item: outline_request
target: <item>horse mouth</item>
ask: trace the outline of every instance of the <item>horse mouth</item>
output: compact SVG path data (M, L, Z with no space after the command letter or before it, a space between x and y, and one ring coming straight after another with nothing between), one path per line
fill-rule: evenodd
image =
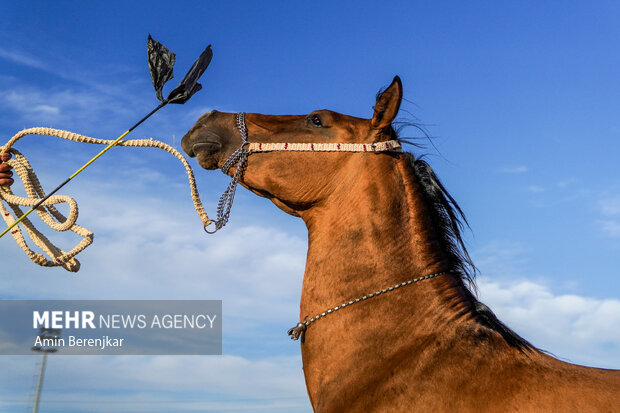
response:
M199 142L192 145L189 155L192 157L196 157L198 164L203 168L209 170L217 169L217 160L215 154L220 151L222 145L217 142Z

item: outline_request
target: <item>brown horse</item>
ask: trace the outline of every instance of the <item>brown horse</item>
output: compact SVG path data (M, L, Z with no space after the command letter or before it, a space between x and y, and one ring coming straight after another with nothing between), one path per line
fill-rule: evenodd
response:
M474 270L460 236L462 212L426 163L408 154L391 150L369 150L363 153L272 151L250 154L240 182L249 190L272 201L285 212L303 219L309 231L309 244L300 308L301 320L306 320L293 333L302 335L301 347L306 384L313 409L318 412L620 412L620 371L582 367L559 361L540 351L505 326L468 289ZM303 116L246 115L247 135L250 143L311 143L313 148L325 143L359 143L375 149L371 144L398 138L391 124L398 112L402 97L401 81L397 78L377 99L372 119L361 119L322 109ZM182 140L183 149L206 169L221 167L242 144L243 119L234 114L212 111L202 116ZM359 298L395 285L403 285L367 299ZM412 284L406 282L427 275L433 276ZM343 302L350 304L326 313ZM325 317L311 319L325 311Z

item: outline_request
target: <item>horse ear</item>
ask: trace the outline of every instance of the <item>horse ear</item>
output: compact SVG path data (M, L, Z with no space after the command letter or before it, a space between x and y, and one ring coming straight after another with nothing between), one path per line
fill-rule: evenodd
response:
M395 118L399 110L403 94L401 81L399 77L395 76L393 81L389 87L382 93L378 97L374 109L374 113L371 122L372 127L377 128L384 128L390 125Z

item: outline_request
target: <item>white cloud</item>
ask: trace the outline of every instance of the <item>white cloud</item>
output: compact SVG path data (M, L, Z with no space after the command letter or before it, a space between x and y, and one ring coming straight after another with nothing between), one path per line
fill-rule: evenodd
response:
M542 274L528 273L529 261L532 251L530 246L508 241L496 241L474 251L472 255L482 274L477 281L480 300L491 307L502 321L536 346L566 360L580 364L612 368L620 368L620 298L595 298L572 293L573 294L559 293L550 288L545 280L550 279ZM570 286L572 280L565 280L560 284L565 287Z
M5 114L0 122L0 127L10 132L17 128L37 126L50 126L84 130L86 126L96 125L93 129L107 134L110 130L117 132L119 124L127 123L138 120L133 118L137 110L149 113L149 104L137 106L135 102L146 102L144 91L149 91L148 77L133 78L127 79L127 74L123 72L124 80L115 74L124 68L115 64L108 64L93 71L87 72L74 70L76 64L59 55L43 57L34 57L23 51L0 48L0 59L42 71L58 77L54 87L38 87L31 84L25 85L20 79L0 75L0 106ZM141 91L132 91L139 86ZM114 125L109 125L112 118Z
M602 199L599 203L599 206L602 213L607 216L611 216L620 215L620 196L613 196Z
M571 362L610 368L620 368L620 299L599 299L569 294L554 294L547 286L527 280L498 282L482 276L478 282L481 300L491 307L498 317L535 345Z
M526 189L531 192L536 193L540 193L545 191L545 190L542 186L536 185L529 185Z
M193 121L195 121L201 116L206 113L211 111L215 109L212 107L207 106L203 106L191 110L186 113L185 116Z
M580 182L580 180L573 178L568 178L557 182L557 186L560 188L568 188L566 187L572 186Z
M597 221L598 227L607 235L613 237L620 237L620 222L616 219L620 214L620 196L617 195L613 196L604 196L598 203L598 208L603 218Z
M236 109L215 105L213 106L203 106L187 111L184 116L189 119L195 122L199 117L208 112L215 110L222 112L235 113L240 110Z
M49 357L45 378L43 404L49 408L60 407L70 411L106 412L122 408L123 412L260 411L310 412L299 356L266 358L255 360L229 355L219 356L75 356ZM0 381L11 388L13 397L5 397L0 405L0 411L5 411L2 406L13 405L14 410L23 410L38 356L0 357Z
M608 235L614 237L620 237L620 222L613 220L601 220L599 221L598 221L600 229Z
M32 111L36 113L38 112L39 116L50 116L59 115L61 110L57 107L43 104L41 105L33 106Z
M62 121L76 122L80 120L94 121L112 113L120 115L122 113L110 98L97 92L92 92L83 90L77 91L69 89L61 90L41 90L31 87L17 87L0 91L0 105L6 110L16 112L22 121L32 122L34 127Z
M0 118L0 132L9 136L24 128L40 126L63 129L105 139L115 138L152 110L157 102L150 92L150 86L134 94L127 90L122 93L116 91L117 87L113 84L94 84L86 87L76 86L41 88L16 84L0 80L0 108L5 116ZM174 105L170 105L167 109L158 113L147 122L141 125L128 139L155 137L178 147L181 138L199 117L189 117Z
M529 171L529 167L525 165L518 165L516 166L506 166L501 168L500 171L502 173L515 174L519 174L524 173Z
M489 243L479 248L472 252L472 256L479 269L485 274L503 274L507 276L515 275L520 273L519 269L526 260L527 255L530 250L528 247L520 243L507 241L497 241Z
M59 55L47 56L42 58L34 57L28 53L21 50L11 50L4 48L0 48L0 58L17 64L36 69L53 75L65 80L85 86L96 91L101 94L116 97L117 99L126 97L127 93L127 86L135 83L144 84L148 84L141 78L136 78L124 79L123 85L103 84L95 80L98 77L108 77L113 74L123 73L125 76L129 73L133 74L134 70L133 66L116 63L106 63L104 67L99 67L97 73L92 72L77 71L73 69L77 66L75 62L67 60L65 56Z
M46 66L42 62L35 58L25 53L20 51L10 50L4 48L0 48L0 58L16 63L26 66L39 69L46 70Z

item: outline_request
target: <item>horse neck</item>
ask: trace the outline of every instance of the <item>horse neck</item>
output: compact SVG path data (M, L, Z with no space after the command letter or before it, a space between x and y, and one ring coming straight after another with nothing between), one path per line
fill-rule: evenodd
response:
M309 230L309 247L300 308L301 318L312 317L345 302L417 277L451 269L450 264L442 252L441 237L429 218L430 209L409 160L403 157L376 156L366 165L360 160L351 164L339 178L342 185L330 196L329 201L300 213ZM314 407L319 412L322 404L337 406L333 412L358 397L357 390L371 387L381 374L390 374L381 363L400 363L404 359L398 355L413 357L433 350L428 341L453 342L460 339L458 328L467 322L468 296L460 279L450 273L394 290L372 299L349 306L320 319L307 328L302 352L307 388ZM352 399L343 398L341 390L346 390Z
M353 161L340 177L340 184L327 201L300 214L306 223L309 233L309 245L302 297L302 309L310 312L329 308L351 299L418 277L452 269L441 244L441 236L430 219L432 207L425 198L410 161L404 156L394 157L370 155L374 158Z

